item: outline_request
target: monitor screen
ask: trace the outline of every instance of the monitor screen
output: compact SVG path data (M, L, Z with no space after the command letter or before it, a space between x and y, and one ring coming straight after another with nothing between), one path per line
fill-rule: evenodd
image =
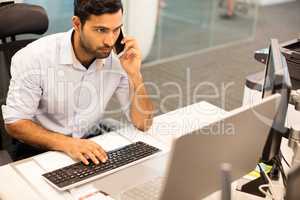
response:
M262 98L264 98L273 94L277 93L281 94L282 97L279 104L278 112L273 120L273 124L271 129L263 152L262 159L264 161L270 161L275 156L279 154L282 135L286 133L286 129L285 124L288 107L290 93L291 87L291 82L286 60L282 54L280 50L280 46L277 39L272 39L269 49L269 53L265 71L265 78L263 87Z
M263 89L262 93L262 97L264 98L268 96L271 96L273 93L275 78L274 60L273 59L271 46L270 45L268 57L265 69L265 75Z
M271 95L275 93L281 93L283 89L284 90L290 90L291 88L291 82L286 60L280 50L280 46L277 39L272 39L270 44L268 57L265 70L265 76L262 96L263 98Z

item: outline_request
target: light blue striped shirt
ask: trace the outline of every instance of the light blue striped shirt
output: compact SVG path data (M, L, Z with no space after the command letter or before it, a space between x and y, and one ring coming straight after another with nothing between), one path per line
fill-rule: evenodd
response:
M127 75L123 69L117 56L112 52L108 58L104 59L96 59L87 70L76 58L73 49L71 39L73 29L67 32L55 34L44 37L30 44L16 53L12 59L11 70L12 80L11 78L6 104L2 106L3 119L7 125L21 119L29 119L39 124L43 127L49 130L76 137L81 137L89 135L91 131L99 122L103 117L107 105L113 94L119 99L122 110L126 113L127 118L129 119L130 98L129 95L129 84Z

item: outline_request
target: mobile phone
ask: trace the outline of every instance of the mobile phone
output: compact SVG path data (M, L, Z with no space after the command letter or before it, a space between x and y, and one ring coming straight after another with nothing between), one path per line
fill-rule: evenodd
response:
M123 40L124 36L121 28L120 33L114 47L115 51L115 53L119 56L121 56L121 54L124 50L125 46L125 44L122 44L121 41Z

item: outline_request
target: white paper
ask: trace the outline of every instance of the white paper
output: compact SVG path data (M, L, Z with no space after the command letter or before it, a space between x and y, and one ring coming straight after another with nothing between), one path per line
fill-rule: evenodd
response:
M70 192L74 200L113 200L112 198L103 194L96 188L91 184L87 184L76 188L71 189Z
M85 199L86 200L108 200L107 197L108 196L106 196L101 193L96 193L98 194L95 194Z
M76 199L76 200L82 198L80 197L86 196L86 195L97 191L97 187L96 189L92 184L86 184L88 185L84 185L79 187L73 188L69 190L73 198Z
M96 142L98 144L106 151L111 151L111 150L119 148L130 144L131 142L127 139L118 134L119 133L113 132L112 132L92 138L92 140Z
M227 112L213 105L203 101L203 102L193 104L161 115L154 118L153 123L151 127L147 132L143 132L139 131L131 126L126 127L120 130L119 129L120 134L127 138L132 142L141 141L145 142L151 145L160 148L165 152L169 152L175 140L181 136L190 133L207 125L215 121L219 120L223 118L227 115Z
M158 148L162 150L163 152L167 152L170 150L168 146L164 143L155 138L147 132L142 132L131 126L129 127L127 127L120 130L119 133L122 137L127 138L127 140L131 143L139 141L141 141Z
M48 172L64 167L75 163L76 162L67 155L63 153L59 152L57 152L51 151L53 152L49 152L41 154L32 158L38 162L41 167Z
M64 192L60 192L50 186L41 176L41 175L46 172L38 166L38 164L33 161L30 161L16 165L17 170L24 176L26 180L32 184L34 186L35 190L39 191L39 193L43 195L43 198L47 199L51 199L60 200L64 199L63 196Z

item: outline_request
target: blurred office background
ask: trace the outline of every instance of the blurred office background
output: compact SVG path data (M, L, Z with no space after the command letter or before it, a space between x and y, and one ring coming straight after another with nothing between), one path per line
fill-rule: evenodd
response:
M123 0L125 11L124 23L126 32L139 38L141 44L144 39L152 42L146 48L151 50L146 52L144 63L149 63L197 51L217 46L239 41L246 40L254 36L257 14L257 5L254 0L240 0L236 1L236 16L234 20L225 20L219 17L226 12L226 0L138 0ZM19 0L19 2L41 5L46 9L49 16L50 22L49 30L46 34L61 32L70 29L71 25L70 19L73 14L73 0ZM142 36L152 31L154 35L150 35L146 38ZM139 30L132 33L134 28ZM137 19L130 16L139 16ZM149 18L155 19L150 21Z

